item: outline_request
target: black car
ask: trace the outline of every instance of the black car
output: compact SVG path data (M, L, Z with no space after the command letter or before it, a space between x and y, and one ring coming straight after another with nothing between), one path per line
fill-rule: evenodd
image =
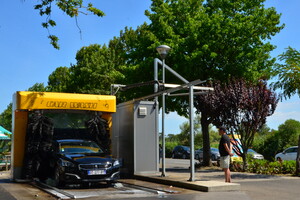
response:
M172 158L179 158L186 159L190 157L190 147L186 146L182 146L180 145L178 146L177 146L173 149L172 154Z
M54 155L52 159L52 168L54 172L54 179L57 186L63 186L69 183L74 184L78 183L87 184L94 182L105 182L108 184L115 182L120 176L120 164L118 160L111 157L105 154L102 150L95 142L87 140L69 139L67 140L56 140L53 146L54 148Z
M220 159L220 154L218 149L216 148L211 147L210 150L211 150L210 154L211 152L211 160L214 161L219 161ZM201 161L199 162L203 161L203 148L196 150L195 153L195 159Z

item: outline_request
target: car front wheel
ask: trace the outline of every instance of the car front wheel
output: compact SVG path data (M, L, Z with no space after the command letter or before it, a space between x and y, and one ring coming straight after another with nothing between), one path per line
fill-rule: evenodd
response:
M63 182L61 179L61 175L59 167L56 167L55 169L54 176L55 186L57 187L61 187L65 186L64 180Z
M107 187L113 187L114 186L116 182L114 181L107 181L106 183Z
M276 160L280 162L282 162L282 159L279 157L278 156Z
M215 161L216 159L215 155L212 155L211 157L212 161Z

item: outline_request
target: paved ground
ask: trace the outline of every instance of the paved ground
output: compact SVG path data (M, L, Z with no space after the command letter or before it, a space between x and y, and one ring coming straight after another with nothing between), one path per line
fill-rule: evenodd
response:
M197 169L195 173L195 182L188 181L190 178L191 174L187 166L183 164L181 165L183 166L167 168L166 177L160 177L160 174L148 174L147 176L143 175L143 177L151 178L151 181L157 181L165 184L164 188L170 188L170 190L177 188L175 184L179 182L183 183L182 187L191 188L192 190L180 190L180 194L162 196L160 195L155 195L144 197L136 197L133 199L139 199L148 200L165 198L166 199L181 199L185 200L190 199L196 200L201 199L209 200L211 199L234 200L261 200L270 199L274 200L291 199L299 199L300 193L300 177L282 176L274 176L245 173L232 172L232 184L224 183L224 176L223 171L216 167L210 168ZM19 199L26 200L38 199L51 200L54 198L34 188L24 184L10 183L8 172L0 172L0 199L11 200ZM225 189L220 187L216 190L212 190L208 192L201 192L196 188L206 184L207 187L211 187L215 184L226 185ZM127 180L122 180L128 183L152 187L162 187L160 184L156 185L150 182ZM117 199L131 199L133 198L123 196ZM90 199L104 199L100 195L99 197L87 198ZM227 185L239 185L238 189L236 186L232 189ZM192 189L192 185L196 185L197 187ZM187 163L181 160L176 162Z

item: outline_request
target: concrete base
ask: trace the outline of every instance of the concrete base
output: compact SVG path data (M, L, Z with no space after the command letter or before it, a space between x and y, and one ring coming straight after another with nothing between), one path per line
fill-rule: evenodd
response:
M134 178L145 181L153 182L172 186L201 191L207 192L226 191L239 191L240 189L240 184L236 183L228 183L217 181L204 181L198 180L191 182L193 181L184 180L180 177L165 177L151 176L135 175Z

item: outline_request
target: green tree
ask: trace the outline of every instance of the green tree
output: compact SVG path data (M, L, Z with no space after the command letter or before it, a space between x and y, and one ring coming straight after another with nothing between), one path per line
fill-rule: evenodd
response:
M122 78L123 75L116 69L115 62L115 54L113 50L104 45L104 46L95 44L87 47L83 47L77 52L76 57L77 62L76 65L72 65L69 71L71 76L69 76L70 82L67 88L67 92L72 92L93 94L97 94L106 95L110 94L110 88L111 84L117 82L117 80Z
M12 131L12 122L11 124L12 120L12 103L10 103L7 107L0 115L0 125L6 129L10 131Z
M48 84L47 89L52 92L66 92L70 82L70 71L68 67L59 67L55 69L55 71L50 74L48 78Z
M12 103L10 103L5 110L1 113L0 118L0 124L5 128L8 130L12 131ZM44 92L48 91L47 90L43 83L35 83L34 85L29 88L28 89L27 91Z
M47 89L44 85L44 83L35 83L33 86L29 87L27 91L40 92L46 92L47 90Z
M189 122L182 122L184 123L180 125L180 129L181 131L179 135L177 136L181 144L186 146L190 146L190 127ZM202 140L198 140L195 138L199 138L200 135L202 135L201 132L201 126L199 122L200 122L201 117L198 115L197 115L194 120L194 131L195 145L199 146L200 145L201 145Z
M157 57L155 49L159 44L168 44L172 49L166 60L166 64L170 66L177 72L188 80L193 80L197 79L206 80L210 78L217 80L226 80L231 77L243 77L249 80L257 80L261 78L267 79L271 76L270 71L276 59L270 57L270 52L275 49L275 46L268 42L270 38L280 31L284 26L279 23L280 15L276 12L274 8L264 8L264 0L253 1L237 0L239 1L223 0L212 0L206 1L202 0L153 0L150 10L145 12L146 16L150 19L150 25L144 24L140 26L135 30L128 28L121 32L119 47L123 49L125 57L126 69L125 76L131 83L153 80L153 57ZM188 98L184 97L167 98L167 111L176 111L181 115L188 116ZM208 164L210 158L208 155L210 146L208 128L210 122L206 113L201 110L201 121L204 145L204 161ZM126 96L131 99L138 96L142 96L148 93L152 93L153 89L143 90L134 90L126 92ZM166 73L166 82L171 83L178 83L178 79L169 73Z
M272 131L263 137L261 138L260 136L254 143L255 147L254 145L255 150L256 150L264 155L264 158L270 160L270 161L274 160L275 155L279 152L280 135L279 135L277 130L272 130Z
M178 142L179 141L178 136L178 134L168 134L166 137L166 142Z
M265 123L262 128L256 133L254 138L252 147L248 147L251 148L260 152L261 153L262 153L260 149L265 145L265 141L266 141L270 134L273 134L271 133L275 131L273 130L271 130ZM265 154L264 155L266 158Z
M297 146L298 144L298 138L300 134L300 122L292 119L288 119L290 120L287 120L282 124L278 127L278 130L272 130L267 134L264 136L262 140L261 140L255 144L255 149L264 155L266 159L271 160L273 160L276 154L282 151L286 148L292 146Z
M300 133L300 122L292 119L291 119L284 121L284 124L280 125L278 128L278 134L280 139L279 140L279 149L277 150L281 151L288 147L293 146L297 146L298 144L298 140Z
M171 135L171 138L175 138L172 140L177 141L182 145L189 146L190 146L190 127L189 122L184 122L180 125L180 129L181 131L179 134L175 135ZM194 136L195 142L194 140L195 148L199 148L203 146L203 139L201 125L200 120L201 122L201 116L197 114L194 120ZM212 126L211 125L209 126L210 140L214 143L218 143L219 141L219 135L217 131L213 130ZM169 137L170 133L168 136Z
M81 34L81 31L77 22L77 16L78 18L79 14L83 14L86 15L91 14L95 15L99 17L103 17L104 13L100 10L96 8L90 3L84 4L84 0L40 0L39 3L34 6L34 9L39 11L40 16L46 16L46 20L42 23L42 27L47 29L48 33L48 37L52 46L57 49L59 49L58 40L59 40L57 36L50 33L50 27L54 27L56 26L56 22L52 17L52 12L54 7L56 7L61 10L65 14L70 17L75 19L76 24L80 31Z
M156 36L149 30L149 26L145 23L135 29L127 27L120 32L120 36L111 41L110 42L109 47L113 49L118 57L116 57L120 62L115 66L119 66L117 70L124 74L123 78L119 80L119 83L126 85L129 85L153 80L153 58L157 56L157 53L155 49L158 45L158 43L156 40ZM149 86L137 87L131 87L131 89L119 94L122 96L123 101L130 100L135 98L144 96L153 93L153 85L147 85Z
M11 150L11 140L1 140L0 143L0 162L5 158L4 156L8 154ZM4 134L7 136L11 139L11 134Z
M226 80L231 77L243 77L254 81L262 78L267 79L271 76L269 72L275 60L270 57L270 52L276 47L268 42L270 38L280 31L284 26L279 23L280 15L276 13L275 8L264 8L264 0L252 1L239 0L235 1L227 0L152 0L151 9L145 12L151 24L144 23L135 30L128 28L120 32L120 36L111 40L108 46L92 46L81 49L76 57L78 64L71 66L70 73L71 85L68 91L101 94L107 94L109 90L109 85L117 80L121 83L128 84L153 80L153 58L158 56L155 48L161 44L167 44L173 48L166 60L166 63L188 80L193 80L197 79L206 80L210 78L217 80ZM188 116L188 97L167 97L167 111L176 111L181 115ZM206 113L201 110L201 121L204 145L204 161L210 160L208 153L210 148L209 133L209 121ZM133 99L153 92L153 86L129 90L122 94L122 100ZM167 72L165 80L169 83L178 83L177 78ZM103 83L99 84L100 78Z
M274 88L276 89L280 89L283 91L283 95L285 98L289 98L293 95L297 93L300 98L300 52L295 49L291 47L288 47L285 52L279 55L279 60L284 63L280 63L282 64L277 63L275 66L274 73L278 76L278 80L273 83Z

